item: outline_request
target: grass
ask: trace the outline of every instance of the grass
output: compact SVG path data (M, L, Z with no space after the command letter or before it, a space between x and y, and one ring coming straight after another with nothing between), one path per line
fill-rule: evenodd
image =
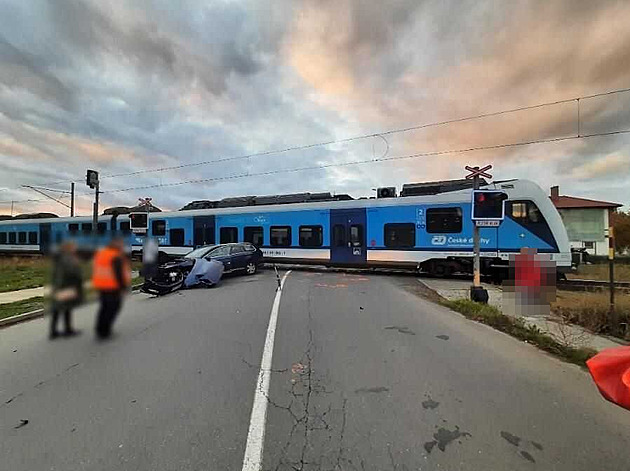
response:
M50 265L49 259L40 257L8 257L6 258L0 258L0 292L4 292L43 286L48 276Z
M609 278L609 264L597 264L585 265L583 264L578 267L577 271L566 274L569 279L580 279L603 280L607 281ZM615 264L614 269L614 277L615 281L630 281L630 265Z
M4 304L0 304L0 319L6 318L8 317L33 311L44 307L45 300L44 297L34 297L28 299L16 302Z
M51 267L51 262L50 258L44 257L17 257L12 257L0 258L0 293L43 286L48 283ZM89 260L82 263L83 276L85 280L90 280L92 268ZM141 268L143 262L137 261L132 261L131 266L132 270L137 271Z
M612 334L622 337L627 330L627 326L630 322L630 294L617 292L615 298L615 312L618 324L616 333L612 325L615 320L611 318L609 310L609 295L608 291L586 292L573 292L560 290L557 294L557 299L551 306L553 313L561 317L570 323L580 325L595 333Z
M483 323L514 337L532 344L569 362L583 366L587 360L598 352L590 348L577 348L564 345L535 327L526 325L523 320L505 315L495 307L488 305L474 302L469 300L463 299L459 300L442 300L441 304L462 314L469 319Z

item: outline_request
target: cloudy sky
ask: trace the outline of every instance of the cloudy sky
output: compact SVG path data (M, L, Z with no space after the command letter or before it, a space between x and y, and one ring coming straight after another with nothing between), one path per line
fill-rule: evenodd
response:
M0 189L0 213L9 213L11 199L16 201L14 212L49 210L65 215L67 210L53 202L22 201L42 197L19 186L25 184L68 190L70 180L77 180L79 213L89 214L91 202L82 178L87 167L101 171L104 206L134 205L139 197L150 196L161 208L176 209L191 200L318 190L369 196L372 188L434 179L461 178L464 164L493 164L495 178L530 178L545 188L558 183L562 193L630 204L630 133L517 147L423 156L407 159L288 172L282 170L374 159L573 136L578 132L577 101L500 116L240 159L229 158L337 140L630 87L630 5L628 1L555 0L525 1L408 0L387 2L348 0L207 1L203 0L93 0L0 0ZM579 100L581 135L630 129L630 92ZM196 183L121 191L117 190L190 181L207 180Z

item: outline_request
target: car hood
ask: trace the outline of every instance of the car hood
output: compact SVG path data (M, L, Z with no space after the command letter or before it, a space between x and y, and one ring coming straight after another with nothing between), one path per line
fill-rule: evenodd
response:
M159 268L165 270L177 268L192 268L194 264L195 260L191 259L181 258L182 259L177 259L166 263L159 266Z

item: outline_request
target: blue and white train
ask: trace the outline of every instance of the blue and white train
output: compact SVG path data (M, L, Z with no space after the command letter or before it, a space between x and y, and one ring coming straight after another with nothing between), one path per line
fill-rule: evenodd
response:
M235 207L149 213L147 233L159 241L161 251L170 255L181 255L201 245L247 241L261 248L267 261L361 267L409 267L440 275L472 271L473 225L471 218L471 189L467 188L430 195ZM510 255L525 247L536 248L541 253L549 253L561 272L570 271L571 254L566 230L558 212L542 189L534 183L526 180L510 180L483 185L482 189L499 190L507 194L505 218L499 227L481 227L482 272L489 273L496 269L504 269ZM126 236L134 251L141 251L143 237L131 233L129 215L100 216L97 230L93 232L91 218L85 217L0 221L0 253L15 252L45 252L68 237L84 244L104 243L116 231Z

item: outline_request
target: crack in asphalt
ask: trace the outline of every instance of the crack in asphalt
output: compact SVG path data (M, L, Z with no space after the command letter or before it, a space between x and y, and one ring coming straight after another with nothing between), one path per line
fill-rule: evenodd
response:
M53 376L39 382L30 388L33 389L37 389L55 379L61 376L69 371L74 368L80 365L80 363L74 363ZM23 391L13 396L7 400L2 404L0 404L0 407L5 407L11 403L16 399L26 394L26 391Z

